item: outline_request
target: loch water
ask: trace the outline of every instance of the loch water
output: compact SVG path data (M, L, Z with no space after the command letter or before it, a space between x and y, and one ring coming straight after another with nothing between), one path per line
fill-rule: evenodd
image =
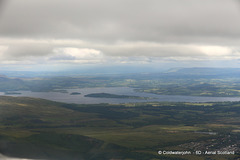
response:
M193 96L171 95L160 95L149 93L137 92L134 88L124 87L100 87L96 88L92 88L70 89L63 89L67 91L66 93L62 92L43 92L21 91L15 91L18 93L22 93L20 94L6 94L7 96L22 97L27 97L40 98L54 101L67 103L86 104L111 103L110 104L132 103L145 102L211 102L240 101L240 97L211 97ZM101 98L85 97L84 95L90 94L93 93L107 93L121 95L137 96L144 97L148 97L148 99L138 99L116 98ZM72 95L70 94L74 92L78 92L82 94L80 94ZM1 91L0 95L5 95L5 93Z

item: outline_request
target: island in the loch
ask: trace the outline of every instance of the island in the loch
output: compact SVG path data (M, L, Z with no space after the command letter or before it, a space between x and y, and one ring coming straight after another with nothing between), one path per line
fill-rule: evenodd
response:
M69 95L80 95L82 93L77 92L73 92Z
M90 93L92 94L83 95L86 97L101 98L117 98L132 99L150 99L150 97L145 97L135 96L125 95L121 95L106 93Z

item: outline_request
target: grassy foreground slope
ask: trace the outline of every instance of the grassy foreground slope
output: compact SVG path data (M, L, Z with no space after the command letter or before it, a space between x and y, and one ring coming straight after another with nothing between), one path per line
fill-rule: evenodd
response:
M194 159L198 160L213 159L237 159L239 155L240 135L240 121L239 117L240 111L240 103L235 102L217 103L152 103L130 104L114 105L106 104L88 105L66 104L39 99L14 97L0 96L0 153L11 156L29 158L38 158L50 160L90 160L113 159L140 160L173 159L177 160L186 159ZM216 151L221 150L234 151L234 155L195 155L194 153L199 150L204 152L206 150ZM158 151L191 151L192 155L157 155Z

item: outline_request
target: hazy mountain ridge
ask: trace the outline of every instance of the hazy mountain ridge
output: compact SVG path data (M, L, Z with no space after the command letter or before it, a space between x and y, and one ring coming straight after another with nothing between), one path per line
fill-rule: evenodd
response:
M175 68L171 69L163 73L172 74L180 74L201 75L205 75L214 76L218 75L234 77L236 76L240 76L240 68L208 68L200 67L197 67L193 68Z

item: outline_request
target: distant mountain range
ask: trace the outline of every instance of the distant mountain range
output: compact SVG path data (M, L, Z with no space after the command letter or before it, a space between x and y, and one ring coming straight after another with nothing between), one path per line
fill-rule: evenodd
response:
M240 74L240 68L172 68L174 69L170 69L164 73L170 73L187 74L195 74L202 75L200 74L205 75L216 75L220 74L225 75L236 74Z
M142 70L140 67L138 71L135 67L135 69L128 70L128 68L122 68L121 71L119 69L115 70L115 74L111 69L104 69L106 68L100 69L104 71L105 72L98 72L93 70L88 70L84 72L80 71L70 71L48 72L43 72L23 71L0 71L0 79L1 77L5 78L9 77L22 78L45 77L68 76L66 77L85 76L119 76L117 75L124 76L130 76L135 75L139 76L146 75L165 76L169 75L170 76L176 75L175 76L189 75L216 76L222 76L239 77L240 75L240 68L213 68L197 67L195 68L172 68L168 70L158 69L152 70L148 68ZM126 72L123 71L126 70Z

